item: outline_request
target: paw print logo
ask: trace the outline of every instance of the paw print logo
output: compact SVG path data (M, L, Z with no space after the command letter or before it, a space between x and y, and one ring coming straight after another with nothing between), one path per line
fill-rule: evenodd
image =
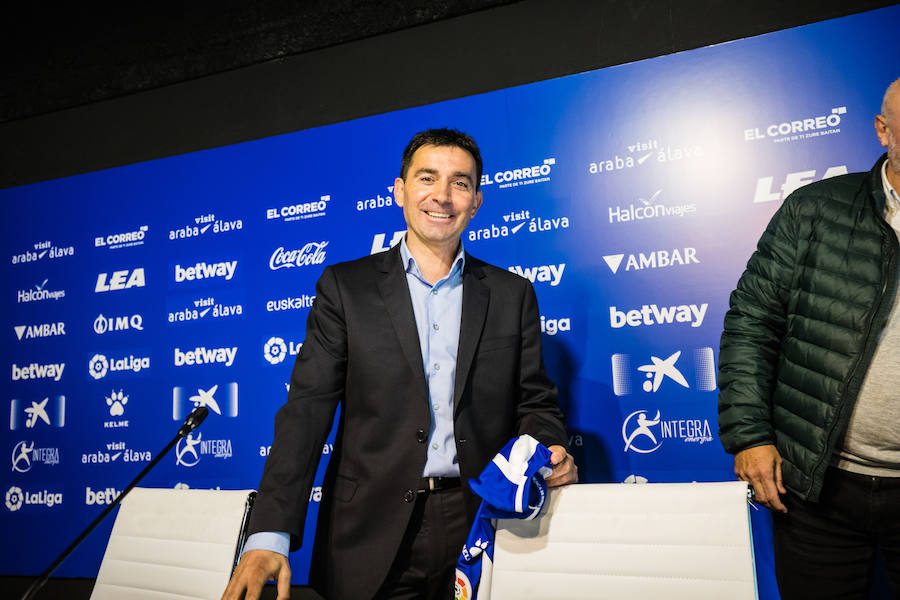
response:
M21 488L14 486L7 491L5 499L7 508L11 511L17 511L22 507L24 498Z
M284 340L280 337L271 337L266 343L264 349L264 355L267 361L271 364L276 364L280 363L285 359L287 352L287 348Z
M472 558L476 557L482 553L482 552L488 548L489 542L485 540L482 540L479 538L472 547L469 548L469 553Z
M89 374L95 379L102 379L107 373L109 365L106 357L101 354L95 354L90 361L89 366Z
M121 389L118 392L114 391L107 397L105 399L110 411L110 416L120 416L124 414L124 407L128 402L129 398Z

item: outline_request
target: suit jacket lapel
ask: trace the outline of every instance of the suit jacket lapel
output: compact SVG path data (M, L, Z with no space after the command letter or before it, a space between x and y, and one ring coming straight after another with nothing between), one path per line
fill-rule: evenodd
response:
M409 289L399 250L399 243L390 250L382 253L379 265L382 275L378 280L378 286L399 341L403 352L409 363L413 373L418 377L427 393L424 370L421 351Z
M477 346L483 332L490 296L490 290L480 281L484 277L484 273L477 261L467 254L463 279L463 298L454 390L454 415L459 407L459 402L465 386Z

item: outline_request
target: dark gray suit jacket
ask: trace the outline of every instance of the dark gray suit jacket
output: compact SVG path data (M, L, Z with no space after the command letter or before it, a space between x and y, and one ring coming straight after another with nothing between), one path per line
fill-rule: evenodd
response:
M274 443L268 456L249 530L290 532L292 550L300 546L311 486L337 406L341 405L339 427L323 490L309 582L327 598L356 600L372 597L386 577L415 506L408 491L416 489L428 455L423 434L431 429L428 393L408 284L397 245L387 252L327 267L317 284L317 296L308 318L306 337L292 372L288 401L276 415ZM463 275L463 300L454 395L454 431L462 481L475 477L511 437L527 432L546 445L568 445L555 387L543 371L539 317L535 293L529 281L467 255ZM469 520L473 520L478 501L464 484Z

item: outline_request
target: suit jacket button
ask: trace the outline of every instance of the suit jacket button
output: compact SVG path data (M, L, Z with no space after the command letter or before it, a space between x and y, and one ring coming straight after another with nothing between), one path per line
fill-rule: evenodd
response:
M416 439L418 443L423 443L427 440L427 436L426 432L422 429L418 429L416 433Z
M416 493L412 490L408 490L404 493L403 498L404 502L408 503L412 503L415 499Z

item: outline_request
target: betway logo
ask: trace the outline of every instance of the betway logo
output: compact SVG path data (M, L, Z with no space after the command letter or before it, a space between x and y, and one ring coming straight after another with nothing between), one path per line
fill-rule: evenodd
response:
M283 247L280 247L275 250L270 258L269 266L271 270L277 270L283 268L301 267L305 266L322 264L326 257L326 253L325 249L329 242L323 241L318 243L310 242L301 248L293 250L287 250Z
M508 267L509 271L524 277L532 282L549 282L551 286L556 286L560 283L566 264L562 263L557 265L545 265L530 267L524 267L517 265Z
M104 490L94 491L88 486L86 489L86 494L85 501L86 505L107 505L112 503L118 496L121 492L111 487Z
M134 287L145 287L145 274L143 268L137 268L132 271L128 270L115 271L110 275L106 273L99 273L95 287L95 293L128 289Z
M754 196L754 203L762 203L782 200L795 190L812 182L816 174L816 170L803 171L788 173L784 182L777 191L773 191L775 176L762 177L758 179ZM821 178L822 179L847 174L848 170L845 164L827 168Z
M751 141L772 138L782 138L789 136L817 132L817 134L809 137L817 137L819 130L838 127L841 122L841 115L846 114L847 110L845 106L831 108L831 114L810 117L779 123L771 124L762 128L758 127L744 130L744 141Z
M183 351L176 347L174 350L174 366L211 364L220 363L230 367L233 363L238 347L224 348L215 348L197 347L193 350Z
M627 310L620 310L615 306L610 306L610 325L614 328L621 328L625 326L633 327L679 323L688 323L695 328L701 326L707 311L708 303L704 303L699 306L695 304L685 305L660 306L656 304L644 305L639 309Z
M696 248L682 248L684 249L658 250L647 253L629 254L625 264L625 271L661 268L665 268L701 262L696 258ZM622 254L604 255L603 258L613 274L617 273L626 255Z
M48 378L58 382L61 378L65 367L65 363L54 363L46 364L32 363L28 365L20 367L14 363L12 366L12 381Z
M234 275L238 261L234 260L223 262L213 263L199 262L192 266L186 267L176 264L174 268L174 279L176 283L220 277L230 281Z
M58 322L54 323L46 323L38 325L26 325L14 326L13 328L18 340L57 336L60 335L66 335L65 326L65 322Z

